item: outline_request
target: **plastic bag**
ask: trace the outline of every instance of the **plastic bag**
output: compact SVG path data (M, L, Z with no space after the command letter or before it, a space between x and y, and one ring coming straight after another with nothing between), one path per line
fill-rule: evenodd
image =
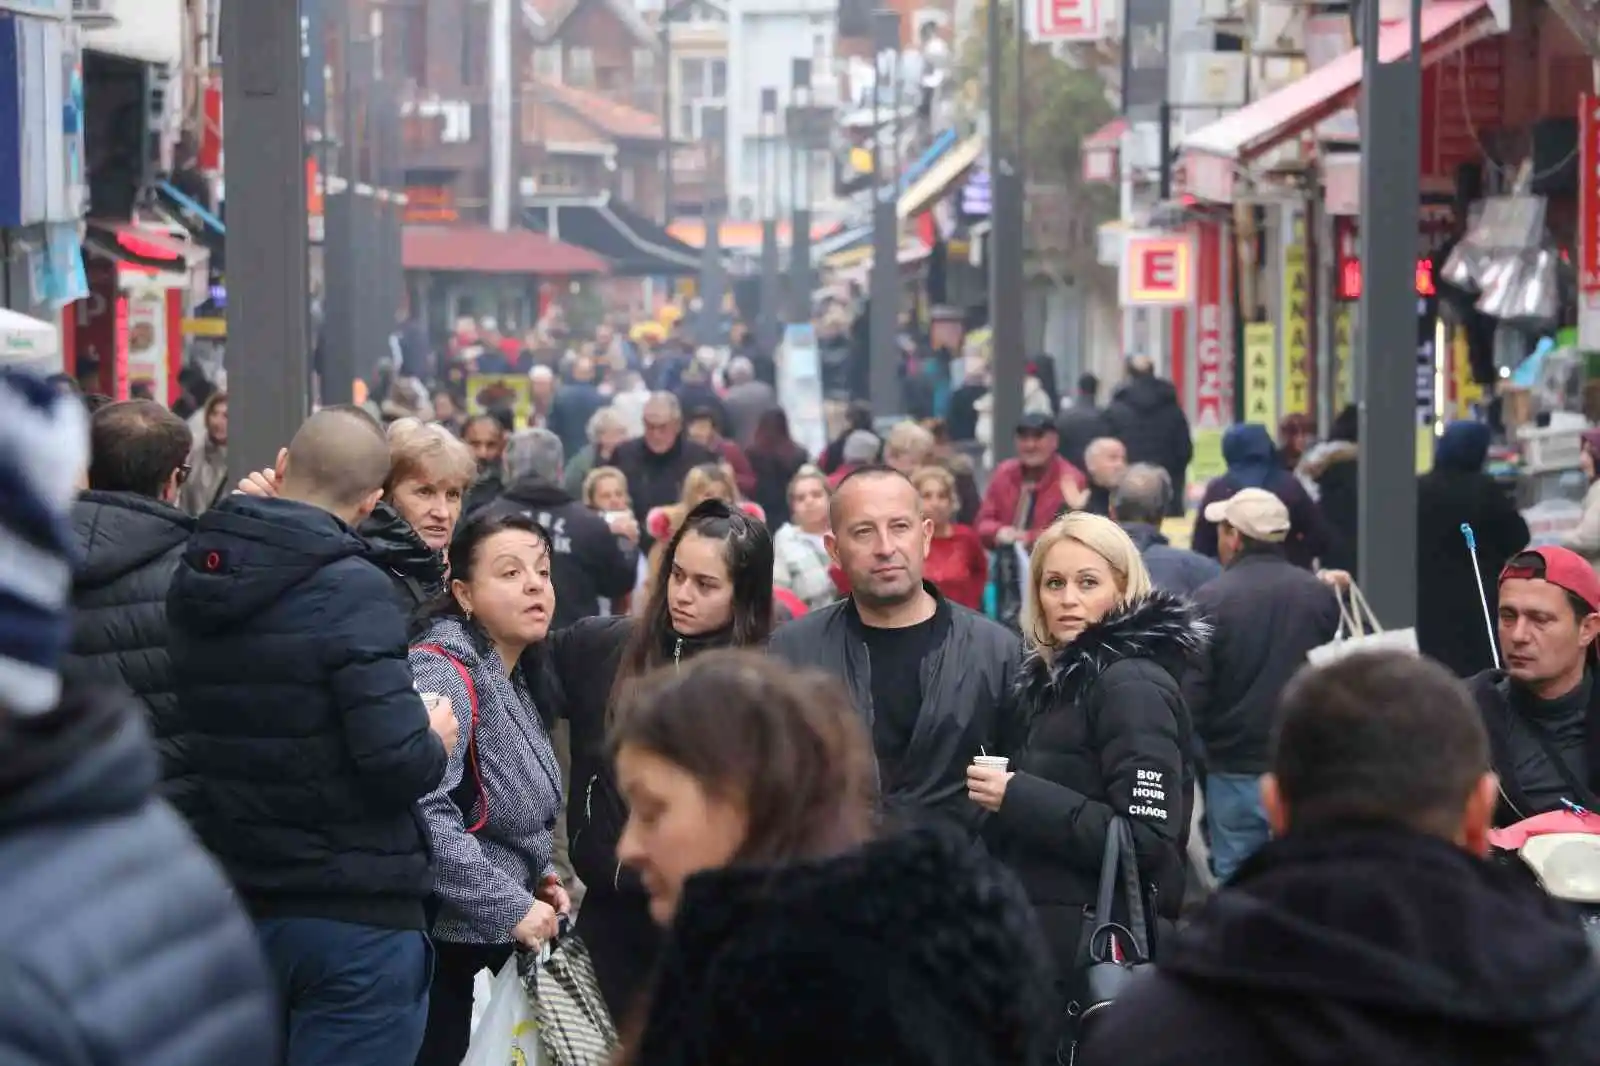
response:
M492 983L489 1004L473 1035L463 1066L543 1066L545 1060L531 1003L518 967L518 958L514 953L502 967Z

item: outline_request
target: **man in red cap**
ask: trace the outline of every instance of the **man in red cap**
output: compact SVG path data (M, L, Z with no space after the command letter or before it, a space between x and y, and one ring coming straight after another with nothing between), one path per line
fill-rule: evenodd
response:
M1572 804L1600 811L1600 693L1595 680L1596 639L1600 634L1600 578L1585 559L1566 548L1547 546L1514 555L1499 577L1498 637L1505 670L1482 672L1468 681L1488 729L1493 765L1501 780L1501 799L1496 824L1505 825Z

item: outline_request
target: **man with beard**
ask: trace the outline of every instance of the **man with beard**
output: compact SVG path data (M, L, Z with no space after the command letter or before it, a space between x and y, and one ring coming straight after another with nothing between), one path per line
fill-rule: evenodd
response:
M506 486L503 463L509 432L503 422L493 414L480 413L469 418L463 430L463 440L471 449L478 468L478 478L469 490L463 505L462 514L463 518L497 499Z
M848 578L851 596L777 629L770 650L795 665L820 668L843 679L872 734L885 812L912 821L936 814L974 832L980 809L966 801L966 766L982 750L997 751L1020 659L1018 637L982 615L947 600L921 575L932 537L932 523L922 512L920 496L910 480L890 467L870 466L853 471L840 482L830 504L830 530L824 534L824 548Z
M1120 483L1127 469L1127 452L1122 442L1113 437L1100 437L1091 442L1085 451L1086 472L1090 483L1088 499L1082 509L1094 514L1105 516L1110 516L1112 495Z

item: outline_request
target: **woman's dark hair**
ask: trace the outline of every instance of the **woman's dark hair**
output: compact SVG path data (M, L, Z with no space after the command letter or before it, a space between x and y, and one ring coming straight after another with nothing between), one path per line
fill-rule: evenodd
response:
M764 646L774 626L773 583L774 554L771 536L765 525L734 506L717 499L708 499L691 510L664 549L660 565L648 590L644 613L624 647L614 683L612 707L627 689L666 660L665 645L672 630L667 597L677 550L685 536L692 534L724 542L724 558L732 586L732 618L729 644L740 649Z
M871 836L876 788L875 762L870 741L846 691L838 680L818 670L795 670L758 651L729 649L706 652L678 670L656 670L619 701L609 739L612 756L623 746L650 752L686 770L711 796L743 804L747 814L747 836L732 861L743 864L773 865L836 855L864 843Z
M524 513L490 507L479 511L463 521L457 529L447 549L447 557L450 579L470 582L473 578L479 549L491 537L499 533L514 530L533 534L543 543L547 556L553 555L553 543L547 530ZM466 614L447 584L443 593L423 609L421 619L426 622L445 617L465 620Z
M761 413L754 428L748 453L776 457L786 457L798 451L799 447L792 438L787 412L780 408L773 408Z
M847 436L851 430L861 430L874 431L873 412L871 406L864 401L851 401L847 407L845 417L846 427L845 432L840 436Z

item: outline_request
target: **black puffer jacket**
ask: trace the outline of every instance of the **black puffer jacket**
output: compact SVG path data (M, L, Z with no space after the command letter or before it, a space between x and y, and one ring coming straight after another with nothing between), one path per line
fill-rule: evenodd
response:
M965 607L946 601L940 606L951 613L951 627L944 645L925 661L922 709L894 789L882 798L887 811L913 815L932 810L973 831L978 828L978 810L966 797L966 767L981 750L997 751L1015 703L1013 697L1020 652L1018 638L1009 630ZM873 719L870 663L855 602L847 598L777 628L770 643L771 651L797 666L818 668L844 681L870 731ZM923 586L938 599L944 599L930 583Z
M440 554L429 549L414 528L388 503L381 501L356 530L369 547L367 558L384 571L391 581L395 603L400 607L412 631L420 627L413 624L417 611L441 595L445 584L445 563Z
M648 515L653 508L674 505L680 501L684 480L691 469L700 465L721 463L722 457L681 434L666 453L654 453L642 438L631 439L617 446L611 463L625 474L635 516L641 528L641 550L648 552L654 543L646 528Z
M1032 653L1024 663L1019 688L1026 737L1001 750L1013 756L1013 771L1002 805L985 828L992 850L1016 870L1037 910L1067 990L1078 951L1082 908L1095 902L1108 826L1115 815L1129 819L1143 883L1153 894L1157 914L1176 919L1182 899L1193 784L1188 716L1177 679L1189 658L1202 648L1209 632L1182 599L1156 591L1143 601L1113 613L1055 652L1051 663Z
M731 868L694 875L685 886L635 1061L652 1066L810 1066L817 1063L938 1066L1023 1066L1040 1061L1048 1028L1047 967L1024 897L1013 878L954 833L924 829L879 840L838 858L788 865L778 869Z
M1136 983L1113 1004L1080 1050L1081 1066L1330 1066L1334 1064L1432 1064L1457 1066L1594 1066L1600 1063L1600 972L1576 916L1534 886L1523 873L1482 861L1451 843L1396 830L1354 828L1290 836L1263 846L1172 942L1157 974Z
M154 796L160 772L142 717L130 700L119 693L70 691L56 712L31 718L0 718L0 953L0 1063L59 1066L267 1066L277 1062L282 1018L254 929L235 903L224 877L172 810Z
M196 803L183 810L257 916L320 918L393 928L423 928L423 904L434 884L417 800L438 786L447 758L412 683L404 622L388 579L365 557L369 546L334 515L299 502L233 495L201 517L174 580L168 604L172 654L186 761L200 783Z
M124 686L142 701L150 717L168 793L189 787L177 775L181 762L174 748L176 698L171 678L166 612L167 593L184 546L194 528L195 518L168 504L132 493L87 491L73 504L73 523L81 553L73 584L73 636L71 650L61 666L67 682L85 686Z
M1149 375L1132 377L1118 388L1105 412L1105 429L1125 445L1128 463L1152 463L1167 470L1174 490L1169 516L1183 515L1186 472L1193 453L1192 433L1172 383Z

